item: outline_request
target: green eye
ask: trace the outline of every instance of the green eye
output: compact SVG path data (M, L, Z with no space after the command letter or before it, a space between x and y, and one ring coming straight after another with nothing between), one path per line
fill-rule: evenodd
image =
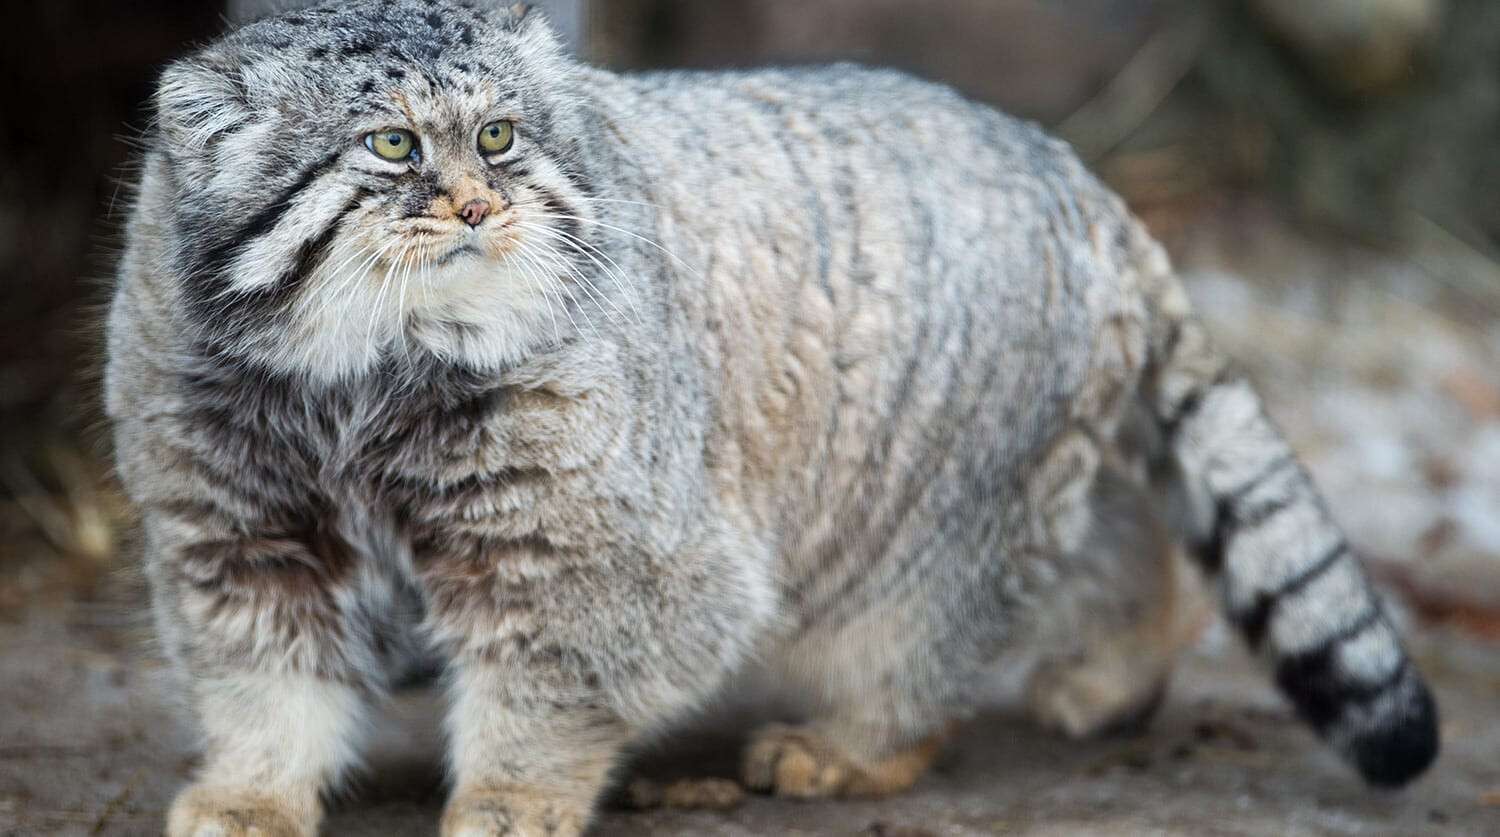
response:
M508 150L514 142L514 125L509 121L502 120L489 123L481 128L478 140L479 148L483 153L492 154L500 153Z
M416 156L416 138L412 132L402 129L388 129L369 134L365 138L365 146L382 159L399 162Z

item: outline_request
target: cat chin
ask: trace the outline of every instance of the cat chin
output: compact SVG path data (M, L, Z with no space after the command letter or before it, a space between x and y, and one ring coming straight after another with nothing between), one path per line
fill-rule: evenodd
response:
M369 375L431 368L419 360L423 358L480 372L501 371L558 345L553 331L543 318L517 313L495 316L479 322L458 318L414 317L404 334L377 341L341 341L337 336L302 338L296 341L248 351L259 363L277 371L323 384L354 382Z
M443 293L442 301L446 302L450 294L496 284L508 284L521 288L528 287L528 278L517 267L505 260L485 252L477 244L465 243L454 248L436 260L419 275L414 274L410 279L411 289L420 296L424 290Z
M466 255L433 272L426 297L423 288L412 289L419 299L413 308L404 334L440 359L477 369L497 369L515 363L565 336L569 321L560 301L564 292L554 279L504 259L497 260L487 254Z
M427 354L442 361L478 370L503 369L558 343L571 333L571 321L561 302L566 292L554 279L520 265L477 252L459 254L445 264L429 264L421 271L392 271L357 294L343 293L304 298L296 319L278 338L265 341L254 352L263 363L282 371L325 382L354 379L381 367L385 358Z

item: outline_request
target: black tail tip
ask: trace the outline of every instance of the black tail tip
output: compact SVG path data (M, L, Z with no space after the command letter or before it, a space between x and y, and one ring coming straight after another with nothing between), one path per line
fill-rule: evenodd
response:
M1428 688L1418 680L1414 693L1397 715L1378 727L1363 731L1353 736L1349 743L1349 753L1362 776L1372 786L1383 788L1398 788L1418 777L1433 763L1440 749L1437 711L1435 702Z

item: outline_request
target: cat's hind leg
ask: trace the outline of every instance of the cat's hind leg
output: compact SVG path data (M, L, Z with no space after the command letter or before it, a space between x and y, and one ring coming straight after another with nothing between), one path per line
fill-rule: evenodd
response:
M1161 703L1176 656L1192 632L1191 628L1204 611L1181 575L1186 571L1149 495L1114 468L1104 466L1091 493L1091 530L1082 548L1064 560L1064 579L1039 622L1038 642L1043 651L1026 687L1026 700L1031 714L1041 725L1074 738L1135 731L1145 726Z
M753 732L742 754L741 777L746 788L788 798L877 797L901 793L916 783L937 758L955 720L963 714L925 634L927 624L911 617L928 606L915 598L883 609L864 609L852 623L829 630L814 629L773 660L765 681L775 684L789 703L782 707L798 723L770 723Z

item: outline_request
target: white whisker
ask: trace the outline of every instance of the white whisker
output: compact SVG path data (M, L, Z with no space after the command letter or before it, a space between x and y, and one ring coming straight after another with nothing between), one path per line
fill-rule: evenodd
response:
M623 270L614 259L593 245L565 232L541 225L521 221L517 226L548 236L565 244L583 255L595 264L619 289L634 313L637 323L642 323L643 319L636 301L633 289L623 275ZM607 266L592 254L590 250L597 252L612 265L613 269Z
M422 286L423 302L424 309L431 306L431 285L430 264L431 248L424 247L421 252L421 260L419 270L419 280Z
M402 250L401 259L404 264L397 290L396 311L397 321L396 325L398 342L404 355L410 360L411 351L406 328L406 292L416 255L415 248L420 247L420 241L415 238L407 249Z
M572 196L567 200L586 203L608 203L629 205L645 207L658 210L662 208L660 205L653 203L643 201L589 196Z
M545 279L534 272L534 263L530 257L522 248L518 248L514 256L523 261L515 265L516 269L522 272L523 278L541 295L553 327L554 337L554 345L561 345L562 340L559 325L552 302L552 298L547 292Z
M543 241L533 240L533 244L541 250L543 255L549 255L557 266L562 267L574 278L580 282L586 293L600 305L600 309L612 323L619 324L612 313L603 306L607 305L614 309L622 317L626 316L624 311L612 300L605 296L583 272L564 255L555 248Z
M585 307L580 304L569 283L560 281L555 286L561 293L565 293L583 317L588 328L598 337L600 333L588 313ZM525 249L540 243L530 240L523 242L522 249L526 254L544 273L547 264L541 261L545 254ZM547 261L555 267L563 267L566 271L566 266L558 264L555 258L547 257ZM564 310L577 331L577 324L572 319L569 307L565 305Z
M623 228L593 219L580 216L539 211L534 211L532 216L542 218L552 218L568 220L590 224L625 235L642 242L660 251L689 271L696 277L701 278L701 274L691 265L676 254L659 243L647 237Z
M376 355L382 341L376 330L377 325L387 293L393 283L393 275L395 271L395 261L387 261L384 280L380 284L373 303L367 330L367 357L372 357ZM398 253L404 253L406 243L402 242L402 248Z

